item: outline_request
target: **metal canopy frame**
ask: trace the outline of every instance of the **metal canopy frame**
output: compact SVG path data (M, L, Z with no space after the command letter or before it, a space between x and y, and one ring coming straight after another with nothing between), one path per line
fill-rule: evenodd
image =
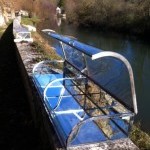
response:
M80 132L84 132L83 127L89 123L91 123L91 126L98 127L98 132L101 136L99 142L105 140L113 140L119 137L127 137L130 129L130 127L133 122L133 118L136 113L137 115L137 107L135 89L133 74L131 66L125 57L119 54L114 52L106 52L79 42L71 37L61 36L53 31L48 29L42 31L60 42L61 46L64 56L65 60L48 60L40 62L35 65L33 69L33 80L36 87L43 101L43 103L60 141L62 145L67 148L71 146L77 146L76 141L80 140ZM93 60L105 57L113 57L123 62L125 65L128 71L130 79L132 96L134 111L129 110L125 105L116 99L108 92L104 88L100 86L85 73L87 66L82 70L79 69L66 59L67 58L63 44L64 43L82 52L82 55L87 55ZM68 121L63 122L60 117L64 120L63 116L67 117L72 114L76 119L76 123L70 127L72 123L66 122ZM99 102L94 100L97 99L103 100L102 96L106 94L110 95L112 100L106 99L106 105L99 105ZM62 73L55 66L51 68L51 65L63 63ZM91 92L88 91L88 84L92 84L90 85L97 90ZM110 136L106 129L110 127L113 135ZM101 122L108 123L105 128L101 127ZM80 144L91 144L91 142L83 142L84 140ZM66 123L69 123L69 126L67 127ZM93 132L97 131L95 128ZM55 104L52 103L56 100ZM93 51L89 51L90 48ZM119 109L115 108L119 106ZM45 77L49 79L44 79Z
M89 56L93 60L94 60L105 57L112 57L116 58L122 62L123 62L126 67L127 68L130 80L131 91L132 97L132 101L135 115L136 114L138 113L137 104L135 88L133 72L132 68L130 64L127 59L123 56L115 52L109 51L103 51L97 48L84 44L80 42L79 42L73 38L72 38L55 33L55 31L48 29L41 30L51 37L58 40L60 42L64 56L65 60L67 60L64 48L62 43L64 43L78 50L84 54Z

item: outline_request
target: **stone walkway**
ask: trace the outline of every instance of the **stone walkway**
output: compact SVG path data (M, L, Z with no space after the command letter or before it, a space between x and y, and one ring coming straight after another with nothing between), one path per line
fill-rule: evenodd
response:
M13 42L12 24L9 27L2 37L0 41L0 149L3 150L7 149L10 150L40 150L40 139L34 127L29 108L29 106L26 95L25 93L19 70L17 65L15 51L15 45Z

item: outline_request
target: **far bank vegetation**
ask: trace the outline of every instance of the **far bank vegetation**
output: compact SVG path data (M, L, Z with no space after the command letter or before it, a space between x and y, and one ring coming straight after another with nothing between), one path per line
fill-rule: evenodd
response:
M65 0L65 6L64 6L66 10L68 20L70 23L74 23L79 25L88 26L95 26L100 27L103 29L111 29L109 28L119 31L127 31L139 34L150 33L150 0L81 0Z

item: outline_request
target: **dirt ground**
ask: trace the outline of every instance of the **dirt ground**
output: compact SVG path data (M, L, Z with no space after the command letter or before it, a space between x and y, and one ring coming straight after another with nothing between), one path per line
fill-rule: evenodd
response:
M3 150L40 150L40 139L38 133L34 127L32 118L30 113L28 101L25 92L20 73L17 64L15 52L15 45L12 39L13 39L12 29L12 25L10 25L5 32L1 38L0 43L0 149Z

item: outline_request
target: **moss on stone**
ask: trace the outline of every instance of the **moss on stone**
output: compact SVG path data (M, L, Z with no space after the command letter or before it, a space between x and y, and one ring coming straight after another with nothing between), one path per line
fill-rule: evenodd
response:
M34 25L39 22L40 22L40 19L37 17L27 18L29 17L22 17L21 23L27 25Z
M150 135L142 131L141 128L140 123L138 123L132 127L132 132L131 130L130 136L131 140L142 150L146 150L150 149Z

